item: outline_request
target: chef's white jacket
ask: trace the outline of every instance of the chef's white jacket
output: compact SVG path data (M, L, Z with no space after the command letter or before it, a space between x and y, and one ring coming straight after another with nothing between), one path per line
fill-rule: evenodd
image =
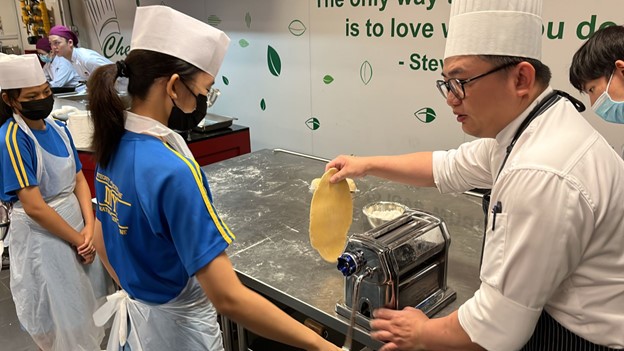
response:
M85 81L86 81L92 72L100 66L110 64L112 64L112 62L95 51L88 49L80 47L74 47L73 50L71 60L72 65L80 77Z
M494 138L481 139L461 145L457 150L433 152L433 169L435 184L441 193L461 192L474 188L492 188L492 194L481 273L481 284L475 295L459 308L459 322L472 340L489 350L518 350L529 340L543 308L565 328L592 342L616 348L624 348L624 162L608 143L575 109L569 101L562 99L533 121L519 138L500 175L496 178L508 146L520 124L537 103L553 90L549 87L537 100ZM494 230L491 209L498 200L502 205L502 212L496 215Z
M74 87L78 85L80 81L80 77L76 72L71 63L62 56L55 56L52 62L47 63L42 67L47 80L50 84L51 87Z

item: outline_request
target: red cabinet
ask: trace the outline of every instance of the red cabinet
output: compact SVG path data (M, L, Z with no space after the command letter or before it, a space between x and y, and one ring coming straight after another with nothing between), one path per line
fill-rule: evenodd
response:
M186 139L190 149L199 165L202 166L220 161L251 152L249 127L233 125L229 128L205 133L191 132L190 140ZM95 173L95 164L92 157L92 153L87 151L78 151L79 158L82 164L82 170L88 182L92 197L95 197L94 185Z

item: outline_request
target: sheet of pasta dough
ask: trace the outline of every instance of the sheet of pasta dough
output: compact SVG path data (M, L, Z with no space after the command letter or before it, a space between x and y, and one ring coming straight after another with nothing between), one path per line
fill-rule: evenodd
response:
M338 171L334 168L330 168L322 177L313 195L310 210L310 226L309 231L311 244L319 253L323 259L329 262L336 262L338 258L343 251L346 243L347 235L349 229L352 221L353 207L349 186L345 180L335 184L328 183L331 176Z

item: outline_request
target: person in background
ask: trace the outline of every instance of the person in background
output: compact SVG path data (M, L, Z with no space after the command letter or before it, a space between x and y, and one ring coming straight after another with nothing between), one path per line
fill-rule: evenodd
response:
M10 287L20 324L31 336L41 350L98 350L104 335L104 329L95 326L92 315L97 306L97 296L104 296L104 269L97 259L92 241L94 220L89 188L81 170L81 165L68 130L49 116L54 104L52 93L36 55L0 55L0 125L0 200L13 205L10 217ZM91 279L101 279L101 285L94 285Z
M76 72L80 77L82 81L86 82L94 70L103 65L111 64L112 62L94 50L78 47L79 40L75 33L66 27L61 25L56 25L50 29L48 38L52 49L55 55L63 57L70 62Z
M43 70L47 80L50 84L51 88L73 87L74 88L80 84L80 78L69 61L62 57L55 56L51 48L48 38L44 37L38 40L36 44L36 49L40 60L44 63Z
M87 82L94 129L93 148L96 161L96 193L97 201L95 243L104 263L123 290L114 294L94 316L98 324L103 324L114 314L113 327L107 349L144 350L156 351L183 350L224 350L217 318L217 311L259 335L308 350L340 350L333 345L242 284L236 274L225 251L235 237L216 211L208 182L185 142L171 127L183 130L198 123L217 97L213 85L230 41L225 33L201 21L164 6L141 6L136 9L130 52L125 60L98 68ZM118 77L129 77L128 91L132 106L127 111L113 87Z
M624 26L618 25L598 29L578 50L574 55L569 72L569 79L572 85L581 92L588 94L593 111L607 122L624 124Z
M541 0L490 1L486 0L453 0L442 75L437 86L465 133L480 138L453 150L380 157L361 157L339 156L326 165L340 170L329 181L336 182L349 177L372 175L420 186L437 187L441 193L461 193L474 188L492 188L491 195L483 202L487 220L479 288L473 296L448 316L430 319L419 310L410 307L400 311L381 309L374 311L371 337L387 343L381 350L606 350L624 349L624 216L624 163L603 137L576 111L584 109L579 101L550 87L550 69L540 61L542 35Z

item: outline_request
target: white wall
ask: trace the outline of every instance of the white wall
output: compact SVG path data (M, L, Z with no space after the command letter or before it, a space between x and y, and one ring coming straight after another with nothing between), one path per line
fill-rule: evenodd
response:
M22 47L19 35L18 17L16 11L15 0L0 0L0 22L1 20L0 41L3 46L15 46Z
M231 0L175 1L145 0L125 1L117 0L104 17L95 20L87 13L83 13L90 41L96 47L107 40L116 45L104 48L105 54L113 59L121 58L130 40L135 5L166 4L222 29L231 37L232 42L216 83L223 93L214 107L214 112L240 118L237 123L251 127L252 149L280 147L331 158L338 153L381 154L452 148L471 138L463 133L433 83L440 77L441 65L417 67L411 58L424 57L435 62L443 57L445 41L443 27L448 21L449 0L416 0L405 6L406 0ZM544 36L543 61L553 69L553 87L573 93L589 105L587 97L580 97L568 83L567 74L571 57L589 33L591 18L595 15L595 29L605 22L624 23L620 0L603 0L591 2L549 0L544 2L544 17L547 31L551 22L551 34L558 34L559 23L563 22L562 36ZM624 148L624 126L604 123L590 109L584 115L619 152ZM404 28L420 25L417 36L392 37L390 28L393 20ZM279 76L271 74L267 60L268 46L275 49L281 61ZM428 124L418 119L413 114L424 108L431 108L437 117ZM383 25L384 33L378 37L366 32L366 20ZM314 131L306 124L312 117L320 121L320 127ZM107 19L113 24L101 32L97 25ZM347 23L359 26L359 35L347 30ZM110 1L98 0L85 0L86 6ZM362 78L361 67L366 60L370 65ZM328 85L322 80L327 74L334 79ZM224 84L223 77L227 78L229 85ZM242 39L248 46L240 45ZM264 98L265 108L260 107Z

